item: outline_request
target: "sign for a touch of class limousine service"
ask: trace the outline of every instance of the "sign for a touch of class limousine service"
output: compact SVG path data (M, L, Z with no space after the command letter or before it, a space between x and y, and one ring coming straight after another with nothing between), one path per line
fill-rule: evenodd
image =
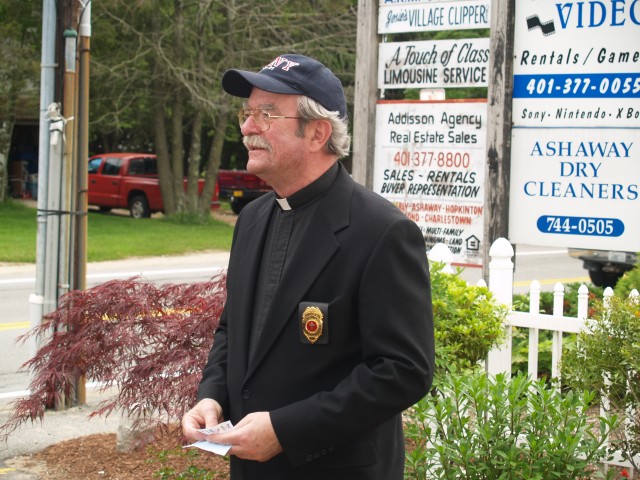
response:
M419 225L429 251L435 243L445 243L453 253L455 264L473 266L482 265L485 158L487 109L485 100L428 102L412 101L379 101L377 105L375 159L373 189L393 203Z
M542 245L632 251L640 249L640 0L608 0L563 2L519 0L516 4L514 58L513 115L509 235L512 242Z

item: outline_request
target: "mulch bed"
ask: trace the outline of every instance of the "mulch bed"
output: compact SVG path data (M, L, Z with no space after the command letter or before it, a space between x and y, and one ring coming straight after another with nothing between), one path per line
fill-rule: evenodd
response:
M77 480L100 479L123 480L189 478L202 478L177 476L181 474L209 471L212 475L211 480L229 480L228 457L223 457L194 449L183 449L177 434L163 436L152 444L130 452L119 452L116 447L116 434L96 434L65 441L53 445L33 455L27 465L38 466L34 470L42 473L46 468L46 476L40 477L52 480Z

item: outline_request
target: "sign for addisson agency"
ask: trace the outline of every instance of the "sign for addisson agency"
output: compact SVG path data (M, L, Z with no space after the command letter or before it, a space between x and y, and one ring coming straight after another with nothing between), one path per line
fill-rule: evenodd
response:
M465 0L463 1L438 1L403 3L395 3L381 2L378 17L378 33L383 34L411 32L471 29L490 28L490 0Z
M379 47L378 66L378 88L382 89L405 88L438 88L461 87L486 87L488 83L489 39L485 38L468 39L381 43Z
M469 266L481 266L483 254L484 187L487 107L485 100L431 102L409 101L378 101L376 116L376 136L373 189L396 205L421 228L428 250L436 243L445 243L454 254L454 263Z

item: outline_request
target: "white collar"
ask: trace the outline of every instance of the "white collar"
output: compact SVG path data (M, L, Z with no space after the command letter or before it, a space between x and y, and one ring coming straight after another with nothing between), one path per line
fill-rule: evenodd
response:
M276 200L278 204L281 208L282 210L287 211L292 209L288 202L286 198L276 198Z

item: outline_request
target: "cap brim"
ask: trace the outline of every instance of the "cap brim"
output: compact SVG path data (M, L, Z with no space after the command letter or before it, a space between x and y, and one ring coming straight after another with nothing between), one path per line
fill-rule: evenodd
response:
M303 94L294 88L278 80L263 74L258 73L232 69L225 72L222 78L222 87L228 94L239 97L245 98L249 97L254 86L255 87L273 93L299 95Z

